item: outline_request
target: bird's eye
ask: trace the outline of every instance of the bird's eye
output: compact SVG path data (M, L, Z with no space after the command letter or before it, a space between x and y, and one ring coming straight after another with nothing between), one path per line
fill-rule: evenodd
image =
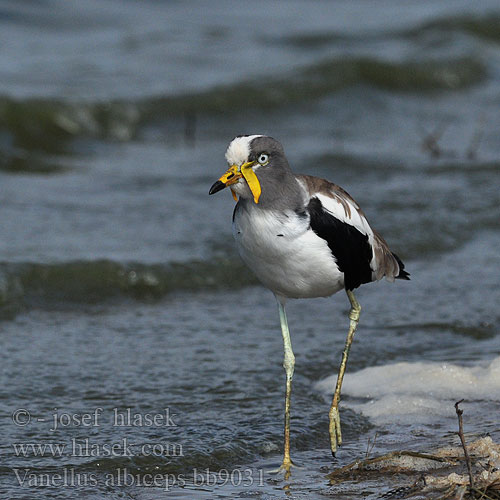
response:
M258 160L257 160L259 164L264 165L268 163L269 161L269 155L265 153L263 153L259 155Z

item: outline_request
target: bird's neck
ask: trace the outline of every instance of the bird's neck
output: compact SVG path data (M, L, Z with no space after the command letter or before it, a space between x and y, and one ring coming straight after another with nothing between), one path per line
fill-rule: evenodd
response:
M281 212L285 212L292 211L297 212L304 211L305 207L305 203L301 191L293 188L294 183L286 186L286 189L273 189L273 187L268 185L263 186L258 204L254 202L253 196L240 196L239 203L243 210L254 212L264 211Z

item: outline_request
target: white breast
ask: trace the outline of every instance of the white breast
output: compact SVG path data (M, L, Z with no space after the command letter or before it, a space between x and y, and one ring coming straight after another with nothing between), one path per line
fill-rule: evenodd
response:
M308 218L299 216L291 211L286 213L267 210L249 204L243 209L238 206L233 224L233 232L241 257L263 284L277 294L292 298L301 298L322 297L331 295L344 287L343 277L326 242L320 238L310 229Z

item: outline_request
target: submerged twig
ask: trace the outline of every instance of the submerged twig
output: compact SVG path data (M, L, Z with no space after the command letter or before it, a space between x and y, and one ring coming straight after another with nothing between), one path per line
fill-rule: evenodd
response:
M459 409L458 405L464 401L463 399L455 403L455 408L458 419L459 430L457 434L460 438L463 449L469 476L470 487L472 491L474 488L474 482L470 458L467 450L463 430L463 420L462 418L463 410Z
M479 500L483 500L481 499L488 500L494 500L496 499L486 494L487 489L486 489L483 491L478 489L474 487L474 488L471 489L478 494L482 495L477 499Z
M451 496L455 493L457 489L457 485L453 484L444 492L444 494L436 498L435 500L447 500L451 498Z
M424 151L428 152L431 156L435 158L439 158L443 156L444 152L440 147L439 142L446 129L448 126L448 124L441 124L436 127L434 131L429 133L425 131L425 129L421 126L422 137L422 141L421 146Z
M466 158L473 161L476 157L484 134L484 130L486 122L485 115L481 114L478 125L471 139L466 151Z
M366 450L365 459L368 459L375 446L378 435L378 432L375 432L375 434L372 442L370 438L368 438L367 448Z

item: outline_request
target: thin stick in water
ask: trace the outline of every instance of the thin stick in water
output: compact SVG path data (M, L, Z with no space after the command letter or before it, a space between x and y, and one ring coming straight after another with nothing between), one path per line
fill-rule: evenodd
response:
M458 419L459 430L457 434L460 438L463 449L468 471L469 477L470 487L472 491L474 488L474 482L473 478L470 458L467 450L463 430L463 422L462 418L463 410L459 409L458 405L464 401L463 399L455 403L455 408Z

